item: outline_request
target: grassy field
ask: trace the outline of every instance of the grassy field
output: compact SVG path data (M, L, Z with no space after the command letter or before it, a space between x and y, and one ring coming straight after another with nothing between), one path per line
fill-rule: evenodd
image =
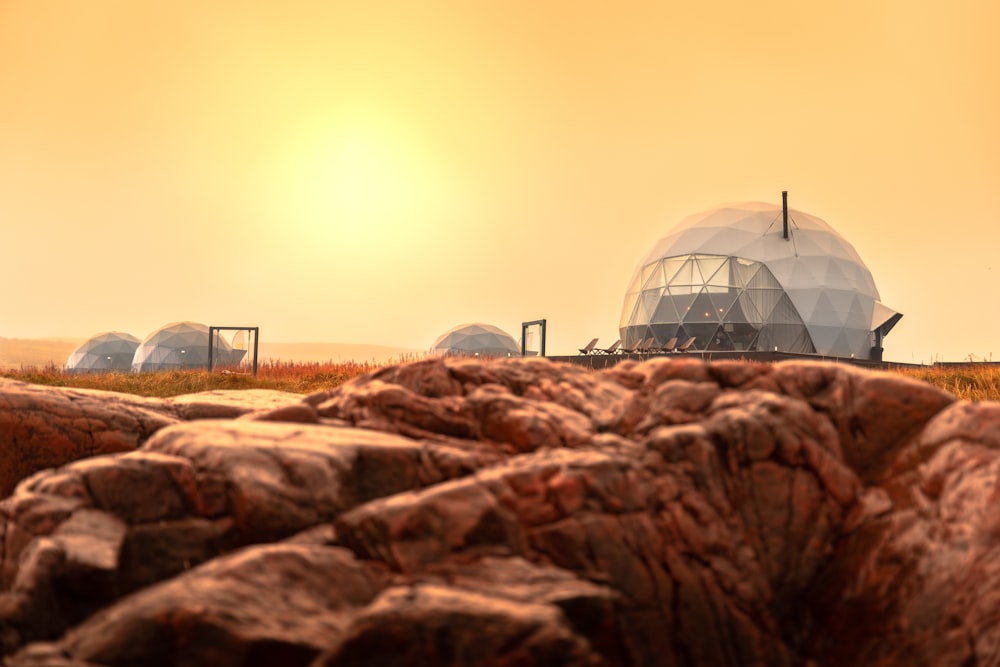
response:
M218 372L210 374L200 370L127 373L70 374L53 365L40 368L25 368L14 370L0 370L0 376L42 385L98 389L155 397L166 397L209 390L263 388L306 394L335 387L350 379L375 370L386 364L349 362L301 363L267 362L259 366L256 379L248 374ZM1000 400L1000 365L984 364L957 366L894 367L889 371L934 385L961 398L975 401Z
M1000 400L1000 366L989 364L969 364L952 366L904 367L894 368L893 372L929 383L951 393L960 398L975 401Z
M41 385L106 390L150 397L165 397L219 389L270 389L305 394L335 387L350 379L377 369L378 365L371 363L346 362L330 363L294 363L268 362L258 366L257 378L248 373L209 372L202 370L181 370L144 373L116 372L81 374L68 373L53 365L42 368L26 368L14 370L0 370L0 376Z

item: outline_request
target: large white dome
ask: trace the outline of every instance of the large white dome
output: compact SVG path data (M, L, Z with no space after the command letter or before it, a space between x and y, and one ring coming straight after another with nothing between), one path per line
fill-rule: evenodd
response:
M675 337L681 340L694 337L696 350L773 350L814 353L831 356L867 358L901 316L883 305L870 272L852 246L822 219L793 209L788 210L788 238L784 235L783 207L755 202L732 204L689 216L659 240L637 267L627 289L620 322L621 337L626 345L653 336L660 345Z

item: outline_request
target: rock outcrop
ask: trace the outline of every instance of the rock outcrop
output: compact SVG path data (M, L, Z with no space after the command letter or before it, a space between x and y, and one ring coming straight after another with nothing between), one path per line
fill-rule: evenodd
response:
M841 365L800 362L761 365L666 358L594 371L537 358L504 361L434 360L391 367L312 397L236 392L163 401L8 383L0 385L0 442L8 485L23 477L0 507L0 639L8 665L699 665L1000 665L1000 482L1000 404L963 402L920 382Z
M196 419L237 417L249 412L298 404L302 401L299 395L267 390L211 391L168 399L152 399L103 391L79 389L51 389L0 377L0 497L9 495L18 481L37 471L54 467L89 456L134 450L159 429L177 422Z

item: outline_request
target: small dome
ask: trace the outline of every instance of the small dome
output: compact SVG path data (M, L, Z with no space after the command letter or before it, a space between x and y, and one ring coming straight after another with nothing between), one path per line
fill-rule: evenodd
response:
M180 369L207 368L209 347L209 326L193 322L179 322L166 325L153 333L140 343L135 352L131 365L132 370L138 372ZM213 352L213 357L221 364L237 364L245 354L246 350L233 350L232 346L220 336L217 340L217 347Z
M110 371L126 371L130 370L135 351L140 343L139 339L127 333L119 332L106 332L95 335L83 343L70 354L65 365L66 371L80 373Z
M520 356L520 347L513 337L495 326L479 323L459 325L442 335L434 342L430 353L445 355L487 356L497 357Z

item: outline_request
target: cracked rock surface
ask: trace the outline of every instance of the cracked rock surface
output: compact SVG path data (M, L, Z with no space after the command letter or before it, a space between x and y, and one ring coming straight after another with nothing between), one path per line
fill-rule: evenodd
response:
M597 371L543 360L432 360L393 366L313 396L244 392L207 393L165 401L9 383L0 384L0 442L10 494L0 504L0 640L7 665L776 665L1000 665L1000 404L964 402L920 382L847 366L803 361L765 365L664 358Z
M97 390L42 387L0 377L0 495L9 496L17 482L35 472L90 456L134 450L160 429L168 425L193 419L238 417L245 414L300 403L299 395L269 390L232 391L228 390L210 391L168 399L148 398Z

